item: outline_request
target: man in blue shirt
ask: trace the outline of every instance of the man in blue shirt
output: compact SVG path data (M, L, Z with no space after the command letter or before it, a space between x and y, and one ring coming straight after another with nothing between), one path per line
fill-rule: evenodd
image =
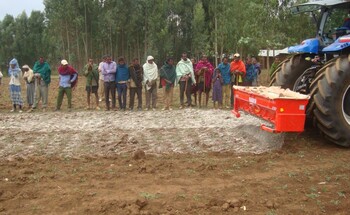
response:
M230 65L228 61L228 57L225 56L222 60L222 61L218 66L219 70L220 69L223 80L223 101L225 108L230 108L230 97L232 88L231 83Z
M57 100L56 111L60 110L62 103L64 94L68 95L67 96L68 102L68 111L70 111L72 107L71 100L72 102L72 87L74 88L77 81L78 75L75 69L74 68L70 66L66 60L61 60L61 65L58 69L59 75L59 90Z
M127 87L128 82L129 84L130 75L128 67L125 63L125 61L123 57L121 57L118 59L118 63L116 73L116 86L118 93L118 100L120 108L120 110L125 111L126 107Z

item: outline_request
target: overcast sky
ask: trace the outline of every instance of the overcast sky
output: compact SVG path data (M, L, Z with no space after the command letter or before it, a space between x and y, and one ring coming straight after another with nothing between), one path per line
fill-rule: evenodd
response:
M44 9L43 0L0 0L0 20L4 20L3 19L6 14L14 15L12 16L16 17L24 11L26 12L29 17L30 15L32 10L38 10L43 11Z

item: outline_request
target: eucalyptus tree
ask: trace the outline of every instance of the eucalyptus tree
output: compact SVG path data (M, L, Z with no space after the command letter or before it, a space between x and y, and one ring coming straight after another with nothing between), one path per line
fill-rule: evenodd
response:
M208 53L210 48L208 31L209 31L208 26L205 21L205 13L204 11L202 2L199 0L195 3L194 9L194 13L193 11L194 16L191 24L193 29L192 34L192 49L194 53L197 58L201 54L203 54Z

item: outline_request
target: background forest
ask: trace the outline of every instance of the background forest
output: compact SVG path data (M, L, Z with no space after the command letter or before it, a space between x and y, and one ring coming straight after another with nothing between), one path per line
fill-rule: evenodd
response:
M7 64L14 56L18 59L21 65L26 64L32 66L39 56L45 56L52 66L56 66L63 57L77 68L81 68L89 58L100 59L103 54L111 54L115 59L119 56L125 56L128 61L136 57L140 58L143 64L146 55L153 55L156 59L157 64L160 65L168 55L179 59L182 52L187 51L191 56L198 57L203 53L208 55L215 64L215 56L239 52L244 56L251 55L257 55L260 49L280 49L298 43L304 39L315 35L314 26L307 15L292 16L288 9L290 5L300 1L290 0L251 0L247 1L237 0L131 0L44 0L45 11L33 11L29 16L24 12L17 17L7 15L0 22L0 66L2 71L6 71Z

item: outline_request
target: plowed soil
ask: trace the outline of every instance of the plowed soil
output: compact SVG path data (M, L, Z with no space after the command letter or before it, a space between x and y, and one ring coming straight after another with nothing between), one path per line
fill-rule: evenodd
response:
M177 109L178 95L174 100L175 106L173 111L161 111L162 104L156 111L125 112L117 111L84 111L85 102L84 81L79 81L79 88L75 90L73 102L74 108L72 112L66 112L66 99L61 112L53 112L57 91L57 79L53 79L50 89L50 101L48 112L38 110L32 113L9 113L10 106L5 78L1 86L0 109L0 214L254 214L349 214L350 196L350 151L331 144L312 130L299 134L272 134L260 130L259 126L262 122L255 118L244 114L240 119L236 119L228 109L222 110L192 108L181 110ZM159 101L163 97L160 90Z

